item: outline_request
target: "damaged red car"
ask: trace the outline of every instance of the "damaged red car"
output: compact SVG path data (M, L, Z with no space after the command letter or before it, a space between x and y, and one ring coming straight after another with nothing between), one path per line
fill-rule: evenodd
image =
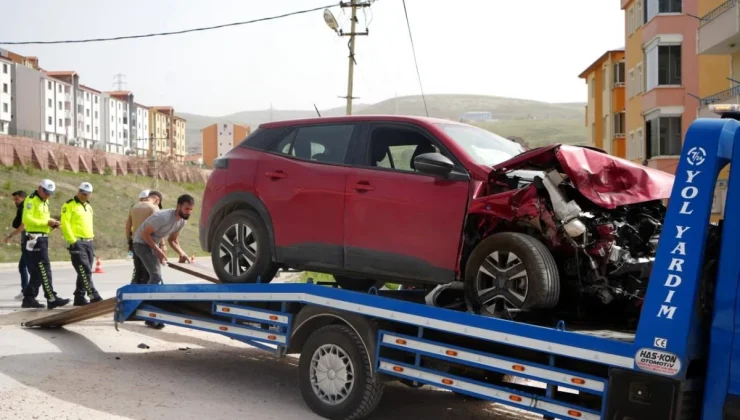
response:
M201 248L211 253L214 269L222 283L271 282L279 269L307 270L331 274L341 288L364 291L387 282L415 285L418 289L452 284L464 289L467 305L477 313L509 317L521 312L592 301L602 305L620 301L639 307L654 257L674 176L584 147L556 145L525 151L519 144L480 128L446 120L397 116L350 116L274 122L262 125L235 148L215 161L204 195L200 226Z

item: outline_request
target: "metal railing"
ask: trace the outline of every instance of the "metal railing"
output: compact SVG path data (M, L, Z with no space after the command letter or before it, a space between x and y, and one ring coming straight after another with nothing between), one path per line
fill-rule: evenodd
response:
M701 99L701 106L707 106L719 102L724 101L740 96L740 85L728 89L707 97Z
M701 16L699 27L700 27L710 22L724 13L733 7L737 4L738 0L729 0L724 3L720 5L702 17Z

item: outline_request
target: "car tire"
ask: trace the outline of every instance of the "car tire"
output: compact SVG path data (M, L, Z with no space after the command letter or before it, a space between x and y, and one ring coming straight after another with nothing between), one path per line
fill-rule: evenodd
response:
M551 308L557 305L560 294L560 282L558 268L552 254L542 242L529 235L511 232L504 232L491 235L479 243L472 252L465 266L465 293L467 301L475 313L490 316L513 319L520 311L538 308ZM485 294L480 292L487 289Z
M384 384L372 371L368 351L360 338L353 329L345 325L330 325L319 329L310 336L301 350L298 369L300 391L305 402L314 413L328 419L342 419L351 420L365 418L376 408L382 396ZM317 382L320 375L332 381L331 387L324 388ZM328 371L323 372L321 366Z
M345 276L334 275L335 282L339 285L339 287L346 290L355 291L366 293L373 287L380 289L384 284L384 282L372 279L356 278L349 277Z
M227 215L218 226L212 243L211 257L214 270L221 283L256 283L259 279L259 283L268 283L272 281L276 274L279 267L272 260L269 238L266 227L257 213L247 210L238 210ZM235 236L237 232L242 236L247 236L238 248L234 247ZM231 262L235 253L239 262L234 273L235 266ZM245 251L251 251L251 257Z

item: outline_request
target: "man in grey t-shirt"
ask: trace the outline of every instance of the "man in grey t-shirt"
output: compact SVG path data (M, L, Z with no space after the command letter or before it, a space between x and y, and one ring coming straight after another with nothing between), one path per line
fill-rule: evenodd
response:
M154 284L162 283L160 265L166 263L167 259L165 252L158 245L166 237L171 247L178 253L180 262L187 262L187 256L180 246L178 240L179 233L192 213L194 206L194 198L186 194L179 197L176 209L161 210L152 214L137 229L133 237L134 251L142 261L150 276L149 283Z

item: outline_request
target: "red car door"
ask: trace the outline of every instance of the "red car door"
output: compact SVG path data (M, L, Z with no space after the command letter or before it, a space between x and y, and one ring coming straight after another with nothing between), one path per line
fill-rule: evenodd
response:
M343 267L343 255L344 227L343 223L345 178L352 168L343 165L351 142L355 125L350 123L345 124L304 126L295 128L276 143L270 152L264 153L259 162L255 180L257 194L266 206L273 225L277 260L293 267L334 269Z
M452 174L446 178L421 173L414 168L413 157L423 153L445 150L438 141L418 127L408 124L372 124L362 143L367 149L363 165L356 165L347 178L345 204L345 267L348 271L365 274L369 277L407 279L436 283L446 283L454 280L456 267L469 194L469 176L458 164ZM451 157L450 152L443 151L444 156Z

